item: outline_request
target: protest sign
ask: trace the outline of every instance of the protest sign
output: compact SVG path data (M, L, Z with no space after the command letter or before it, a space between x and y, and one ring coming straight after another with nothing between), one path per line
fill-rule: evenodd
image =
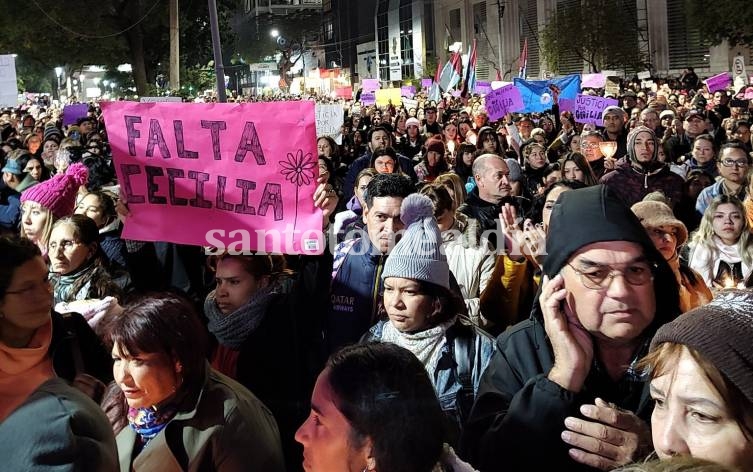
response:
M62 123L64 127L65 126L75 124L78 119L87 116L89 106L85 103L81 104L74 104L66 105L63 110L63 119Z
M0 55L0 106L7 106L16 107L18 104L18 87L15 64L15 59L14 55L6 54L8 55Z
M618 106L618 100L596 96L578 94L575 100L575 106L574 113L575 121L579 123L589 123L598 126L603 126L602 115L603 110L610 106Z
M418 106L418 100L414 99L412 99L402 98L402 103L405 109L409 111L412 109L417 110Z
M732 82L729 72L724 72L708 78L704 81L706 84L709 92L713 93L718 90L723 90L727 88Z
M146 241L162 241L227 249L234 252L247 251L281 252L290 254L319 253L323 250L321 211L314 208L313 195L318 175L314 104L310 101L229 104L157 103L140 103L120 101L101 103L123 199L131 211L121 235L125 238Z
M620 85L619 80L615 79L608 78L606 82L605 87L604 94L605 96L610 95L617 97L620 95Z
M335 96L339 98L343 98L347 100L351 100L353 97L353 91L351 86L347 86L343 87L335 87Z
M367 106L372 106L376 104L376 101L375 92L363 92L360 97L360 98L362 105Z
M509 113L521 110L524 107L519 89L512 85L508 85L499 89L493 91L485 97L485 107L487 111L489 119L493 121L499 120Z
M583 74L581 80L581 88L602 88L606 85L606 81L607 77L603 74L599 73L593 74Z
M415 86L401 86L401 95L402 97L413 98L415 95L416 91Z
M423 78L425 79L421 79L421 87L425 89L426 89L430 88L433 82L434 81L430 78Z
M400 106L402 102L401 101L401 89L397 88L388 88L388 89L375 90L376 104L378 106L388 106L390 103L395 106Z
M649 71L642 71L637 74L638 79L643 80L648 80L651 76L651 72Z
M362 82L362 91L365 92L373 92L379 89L380 89L380 84L379 79L363 79Z
M338 104L324 104L316 103L316 130L317 136L328 136L334 138L337 144L342 144L341 127L344 121L344 110L342 105Z
M518 78L513 78L513 83L520 91L524 106L523 111L527 113L542 112L552 108L553 102L553 94L552 87L555 86L560 90L559 97L559 104L565 99L574 99L580 90L580 74L571 74L566 76L547 80L529 81Z
M484 96L488 94L492 91L492 87L490 82L488 82L478 81L477 83L476 81L475 92L480 95Z

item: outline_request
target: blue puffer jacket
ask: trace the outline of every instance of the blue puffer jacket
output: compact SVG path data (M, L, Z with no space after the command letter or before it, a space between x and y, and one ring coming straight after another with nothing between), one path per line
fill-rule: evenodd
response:
M493 338L473 325L464 323L459 317L445 332L445 343L442 348L441 355L434 372L429 373L436 390L441 407L447 416L449 425L448 431L450 435L448 441L452 446L457 447L461 432L468 418L476 396L481 378L488 365L495 350L495 343ZM382 320L372 327L367 334L362 338L362 342L381 341L384 325L390 321Z
M387 256L374 247L368 238L344 241L335 248L332 281L330 292L330 308L325 321L325 342L328 353L334 352L341 347L357 342L377 320L379 303L382 291L381 275Z

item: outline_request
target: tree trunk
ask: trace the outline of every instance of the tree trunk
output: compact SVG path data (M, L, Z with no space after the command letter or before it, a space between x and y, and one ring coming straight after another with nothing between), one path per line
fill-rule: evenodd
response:
M140 25L139 25L128 30L125 34L131 56L131 61L132 71L138 95L142 96L148 94L148 86L146 69L144 55L144 46L143 33ZM124 10L123 23L127 26L131 25L140 19L142 15L140 5L140 1L131 0L126 2Z

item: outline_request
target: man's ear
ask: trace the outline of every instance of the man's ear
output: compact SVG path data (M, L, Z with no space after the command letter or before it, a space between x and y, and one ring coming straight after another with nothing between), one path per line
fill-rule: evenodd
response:
M364 203L362 214L362 220L364 224L367 224L367 218L369 209L365 202Z
M376 465L376 460L375 456L373 452L373 443L370 437L367 437L362 448L362 452L364 455L365 471L375 472L377 470Z

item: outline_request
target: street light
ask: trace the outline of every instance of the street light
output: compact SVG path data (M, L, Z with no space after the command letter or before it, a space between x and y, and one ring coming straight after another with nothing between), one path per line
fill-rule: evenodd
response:
M276 29L272 29L270 32L271 37L276 38L279 36L279 31Z
M61 80L63 71L62 67L59 66L54 68L55 73L57 78L57 91L58 99L60 99Z
M84 84L85 76L82 72L79 77L80 81L79 80L80 86L80 92L82 99L84 95Z

